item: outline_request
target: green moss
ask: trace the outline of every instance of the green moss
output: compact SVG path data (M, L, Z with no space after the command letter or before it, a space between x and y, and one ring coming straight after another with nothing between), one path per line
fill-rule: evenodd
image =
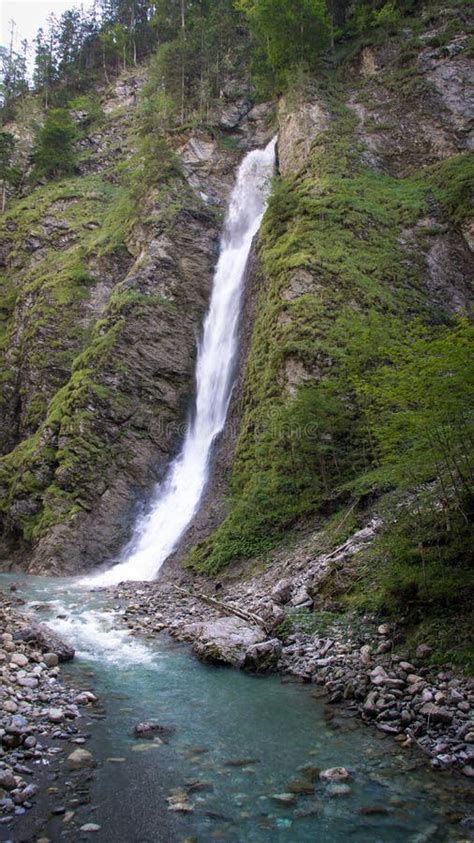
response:
M343 482L369 464L368 450L354 420L354 413L343 394L336 393L331 378L335 349L331 335L335 319L347 301L354 301L362 312L372 307L395 314L423 310L425 303L417 254L400 247L400 232L423 213L429 187L417 179L398 179L369 170L362 162L353 117L333 98L340 116L314 144L309 167L293 179L277 182L261 229L260 256L264 275L242 401L245 408L232 474L230 514L213 536L193 550L187 562L212 574L234 559L263 552L279 541L285 528L336 498ZM286 370L296 361L307 381L288 394ZM292 284L308 284L308 291L293 298L285 293Z
M474 204L473 200L474 190L474 153L467 152L458 155L454 155L427 169L426 173L429 181L437 191L437 197L443 204L454 223L461 224L474 216Z

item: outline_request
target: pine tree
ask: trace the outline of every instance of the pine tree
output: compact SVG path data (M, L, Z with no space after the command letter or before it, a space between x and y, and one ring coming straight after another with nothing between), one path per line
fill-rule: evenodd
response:
M44 126L39 130L33 154L34 171L33 179L45 178L50 179L73 174L77 168L77 158L75 150L75 143L78 138L78 131L70 116L69 112L65 109L57 108L50 111L47 116Z

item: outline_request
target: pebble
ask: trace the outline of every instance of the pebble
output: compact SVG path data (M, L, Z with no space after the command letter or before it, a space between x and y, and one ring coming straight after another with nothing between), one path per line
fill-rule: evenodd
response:
M10 664L17 665L22 668L29 664L29 660L24 654L20 653L13 653L10 659Z
M64 752L63 747L55 746L51 739L69 739L75 734L79 739L79 732L73 721L80 716L78 697L85 692L63 685L59 680L58 656L50 651L42 654L38 643L31 638L31 620L21 611L19 598L0 592L0 661L2 671L0 709L0 789L11 796L2 799L0 809L6 815L22 815L40 793L39 787L35 780L44 762L51 763ZM47 637L50 631L56 645L71 654L72 650L43 624L40 631ZM52 810L58 813L61 805ZM23 763L31 759L32 765ZM87 705L92 701L88 696Z
M63 721L64 717L64 712L60 709L53 708L48 710L47 715L49 721L53 723L58 723Z

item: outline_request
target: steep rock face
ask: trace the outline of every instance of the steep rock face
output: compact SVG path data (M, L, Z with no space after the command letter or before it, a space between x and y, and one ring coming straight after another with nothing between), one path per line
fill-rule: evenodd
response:
M11 302L4 319L7 374L3 387L5 413L0 432L5 456L0 467L4 535L3 556L7 565L18 559L35 572L74 572L109 559L128 539L132 522L180 442L192 394L195 351L217 256L222 213L242 152L269 139L268 106L238 108L229 143L221 144L204 131L179 139L176 150L182 162L165 181L148 189L128 226L121 222L127 211L122 188L117 182L117 160L129 161L134 154L133 113L146 72L140 69L119 79L106 93L101 105L106 117L82 140L87 153L80 178L38 188L6 215L3 261ZM223 119L229 121L229 99L222 105Z
M338 508L337 486L350 476L353 460L349 460L346 475L341 464L353 434L352 429L338 430L339 419L318 386L329 377L335 362L333 327L340 314L390 313L405 320L420 317L432 326L468 312L472 295L469 211L465 196L472 115L466 88L470 67L464 34L448 37L446 23L456 12L448 9L428 18L424 29L416 36L404 29L342 64L336 77L320 86L316 78L303 92L280 103L278 157L281 178L261 230L259 252L262 280L258 287L255 324L239 404L240 427L222 524L206 541L198 530L198 542L187 560L199 570L214 573L225 565L267 550L283 538L284 531L301 519L331 514ZM444 46L432 48L442 29Z

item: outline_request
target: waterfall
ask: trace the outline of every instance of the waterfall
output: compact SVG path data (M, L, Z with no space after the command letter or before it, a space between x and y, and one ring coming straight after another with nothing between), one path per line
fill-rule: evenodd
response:
M157 487L147 514L138 521L132 540L122 555L122 560L107 571L87 579L88 584L111 585L124 580L151 580L155 578L167 557L172 553L196 512L208 478L210 457L214 441L224 426L232 389L232 378L237 347L239 318L246 267L253 239L259 228L265 209L274 167L276 138L266 148L248 153L241 163L231 196L221 241L220 254L214 276L211 300L198 350L196 369L196 404L180 453L171 464L165 480Z

